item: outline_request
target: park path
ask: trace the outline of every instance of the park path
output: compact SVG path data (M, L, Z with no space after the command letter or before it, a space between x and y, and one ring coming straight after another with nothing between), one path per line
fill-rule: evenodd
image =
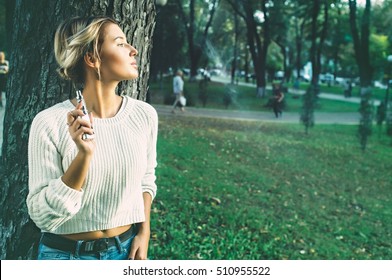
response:
M341 101L353 103L360 103L361 99L360 97L354 97L356 96L348 97L344 97L344 95L333 94L322 92L320 92L318 96L323 99L327 99ZM227 84L230 82L229 78L225 77L212 76L211 81ZM298 95L302 95L306 92L303 90L296 90L292 88L289 88L288 91L289 94ZM238 82L238 85L244 86L251 87L255 88L257 86L253 83ZM374 106L378 106L381 102L378 100L374 99L372 100ZM271 89L271 86L267 86L267 89ZM344 89L342 86L342 93Z
M159 116L166 116L175 118L186 117L202 117L215 118L239 120L259 121L277 123L300 123L300 117L299 113L283 112L283 116L280 118L275 118L272 112L243 111L237 110L213 109L187 107L185 112L183 113L178 110L174 115L171 111L171 106L167 105L153 104L157 111ZM360 113L345 113L341 112L337 113L325 113L315 112L315 124L340 124L355 125L359 123ZM360 99L356 97L346 98L342 96L338 95L324 93L320 93L320 98L339 100L349 102L359 103ZM3 122L5 111L6 98L3 98L4 107L0 107L0 147L2 146L3 138ZM0 157L1 155L1 148L0 150ZM302 94L300 92L296 94Z
M173 106L153 104L158 113L159 116L169 116L178 118L183 117L200 117L215 118L239 120L259 121L277 123L300 123L300 117L299 113L283 112L282 118L276 118L272 112L244 111L236 110L214 109L187 107L185 113L178 110L173 114L171 111ZM359 123L360 113L321 113L315 112L315 124L344 124L353 125Z
M184 114L178 110L175 114L171 113L171 106L154 104L152 105L157 109L158 115L178 117L203 117L229 119L245 120L269 122L282 123L300 123L300 117L299 113L283 112L282 118L275 118L273 112L243 111L239 110L210 109L189 107ZM347 113L342 112L332 113L325 113L315 112L315 124L345 124L354 125L359 123L360 114L355 112ZM325 93L319 93L319 98L360 104L360 97L345 97L341 95ZM229 78L213 76L212 81L226 84L230 83ZM302 90L296 90L289 88L289 94L296 95L301 95L306 92ZM238 85L246 86L255 88L255 84L242 82L239 82ZM379 100L372 100L375 106L379 105Z

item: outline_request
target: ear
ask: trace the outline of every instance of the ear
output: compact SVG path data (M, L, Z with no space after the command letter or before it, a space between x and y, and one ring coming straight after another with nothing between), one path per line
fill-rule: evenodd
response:
M84 60L87 66L93 68L98 68L100 65L100 60L93 55L94 54L87 52L84 56Z

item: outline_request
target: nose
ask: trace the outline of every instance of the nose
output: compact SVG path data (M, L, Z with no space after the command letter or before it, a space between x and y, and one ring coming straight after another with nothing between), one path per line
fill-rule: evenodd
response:
M137 56L138 54L138 52L136 48L135 48L131 45L129 45L130 51L130 56Z

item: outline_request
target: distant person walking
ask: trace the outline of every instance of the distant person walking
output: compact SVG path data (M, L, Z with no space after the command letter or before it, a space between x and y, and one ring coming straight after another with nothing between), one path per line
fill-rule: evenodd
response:
M282 111L284 95L282 91L281 86L278 84L273 84L273 96L272 105L274 113L276 118L278 118L282 116Z
M298 93L300 88L300 83L298 78L296 78L293 85L294 91L296 93Z
M347 97L351 97L352 93L352 84L350 80L347 80L345 84L344 96L347 98Z
M175 96L175 99L172 110L172 113L175 113L175 109L178 107L180 107L181 111L184 112L185 102L185 98L183 92L184 87L183 72L180 70L179 69L176 73L175 77L173 79L173 92Z
M0 52L0 107L3 107L2 96L3 92L5 92L6 83L7 79L7 75L9 70L9 63L5 58L5 54L4 52Z

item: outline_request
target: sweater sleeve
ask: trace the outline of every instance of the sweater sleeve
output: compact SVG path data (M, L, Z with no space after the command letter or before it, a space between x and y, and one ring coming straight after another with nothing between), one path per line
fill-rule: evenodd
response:
M151 196L153 200L156 195L157 187L155 181L156 180L155 169L157 165L157 147L158 121L158 117L157 113L153 107L150 107L151 111L150 118L150 127L149 132L150 130L149 140L147 150L147 166L146 171L142 180L142 188L143 192L148 192Z
M83 192L72 189L63 183L61 177L63 174L62 161L62 157L58 151L55 139L60 139L54 130L50 128L55 122L51 117L40 113L33 121L30 131L28 150L29 180L29 192L26 200L29 214L31 218L40 229L44 231L53 231L74 216L80 209Z

